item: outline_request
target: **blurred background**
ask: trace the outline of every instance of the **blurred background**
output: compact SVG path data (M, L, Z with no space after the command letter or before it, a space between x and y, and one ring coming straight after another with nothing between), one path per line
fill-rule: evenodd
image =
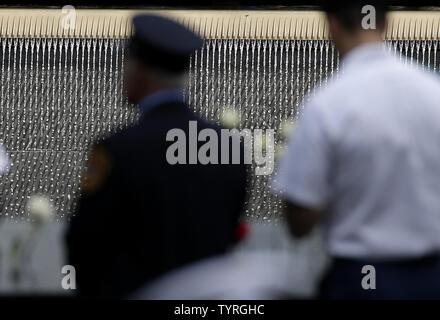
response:
M75 207L83 169L91 143L111 132L135 123L140 113L125 100L122 90L123 63L128 39L112 36L112 25L107 26L111 36L90 38L64 37L14 37L6 27L7 19L2 19L2 35L0 39L0 138L10 158L10 168L0 179L0 294L70 294L59 286L63 275L60 271L65 262L63 238L66 223ZM225 36L214 34L218 29L200 30L208 24L200 18L194 20L201 32L212 33L212 37L205 37L204 47L191 57L185 98L203 118L229 127L275 129L276 160L283 153L287 136L292 133L304 102L318 89L343 70L338 54L330 40L310 30L296 28L296 32L303 33L301 38L276 37L267 30L274 27L268 23L280 24L287 30L287 17L294 11L296 22L319 9L319 1L271 4L251 1L215 1L208 3L175 4L164 1L150 1L148 5L143 1L145 8L220 10ZM257 259L271 261L266 274L292 296L310 298L316 294L317 284L327 261L322 245L323 237L319 229L305 240L291 240L280 214L282 207L281 201L270 190L267 183L277 176L257 176L249 174L248 198L243 215L250 232L231 252L242 261ZM426 36L409 39L387 39L387 47L406 63L415 65L437 75L440 67L439 40L432 40L425 28ZM232 21L246 19L247 15L268 20L259 37L231 37L228 28L247 28ZM428 3L419 3L417 8L401 2L393 6L398 12L413 9L431 12L440 10ZM20 10L47 5L42 3L23 4ZM15 11L17 24L27 25L26 19L20 20L20 13ZM13 7L9 5L0 9L4 18ZM82 9L86 4L77 1L69 4ZM140 8L136 1L129 1L130 9ZM88 6L105 8L97 2ZM52 10L60 10L58 6L51 3Z

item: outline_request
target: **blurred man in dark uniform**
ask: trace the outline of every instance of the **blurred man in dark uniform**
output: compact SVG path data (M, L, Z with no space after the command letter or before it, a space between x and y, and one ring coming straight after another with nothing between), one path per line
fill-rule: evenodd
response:
M243 164L170 164L167 160L167 150L172 142L167 141L167 133L171 130L181 130L188 136L190 121L197 121L197 131L210 128L217 132L221 129L198 118L183 101L182 92L184 76L191 54L202 46L202 39L182 26L165 18L149 15L141 15L132 19L135 31L130 44L125 79L127 96L132 103L139 104L142 114L138 124L115 134L94 146L89 159L77 212L72 218L67 235L68 260L76 269L77 284L81 296L96 297L125 297L146 283L165 272L203 258L223 253L233 244L245 195L246 172ZM185 158L191 157L189 147Z

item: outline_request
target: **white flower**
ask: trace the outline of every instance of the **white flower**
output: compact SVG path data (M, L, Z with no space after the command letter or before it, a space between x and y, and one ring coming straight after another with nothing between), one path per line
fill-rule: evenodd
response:
M32 195L27 202L27 210L33 222L37 224L42 224L51 220L52 220L55 214L55 210L49 199L47 197L40 195Z
M10 163L9 158L3 146L0 143L0 174L4 174L5 173L9 170L10 166Z
M233 108L226 108L223 112L220 120L223 125L228 128L235 128L239 126L240 122L240 115L238 111Z
M284 144L277 144L275 147L275 159L279 159L282 158L286 151L287 146Z
M292 122L292 120L288 119L287 119L283 121L281 125L281 134L283 138L287 138L291 135L292 135L296 128L296 122Z

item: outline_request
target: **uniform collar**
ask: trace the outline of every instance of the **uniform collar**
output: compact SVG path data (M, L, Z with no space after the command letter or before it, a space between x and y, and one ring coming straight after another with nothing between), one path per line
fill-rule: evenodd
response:
M353 66L360 65L367 63L373 62L378 59L386 59L388 56L384 43L376 42L378 43L371 43L365 44L358 46L351 50L345 55L341 61L343 64L344 68L349 68Z
M139 107L143 116L151 110L156 107L163 104L172 103L183 103L183 90L180 88L172 88L160 90L149 95L141 99L139 103Z

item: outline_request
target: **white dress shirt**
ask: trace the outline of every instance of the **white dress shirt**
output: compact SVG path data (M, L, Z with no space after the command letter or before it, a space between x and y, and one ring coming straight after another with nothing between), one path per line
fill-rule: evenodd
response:
M440 251L440 82L438 77L415 68L408 67L386 51L382 44L368 44L353 49L343 59L343 71L337 80L332 81L310 100L289 143L288 151L281 163L273 185L286 199L309 208L324 209L325 213L324 223L329 253L334 256L349 258L374 258L383 260L415 257Z

